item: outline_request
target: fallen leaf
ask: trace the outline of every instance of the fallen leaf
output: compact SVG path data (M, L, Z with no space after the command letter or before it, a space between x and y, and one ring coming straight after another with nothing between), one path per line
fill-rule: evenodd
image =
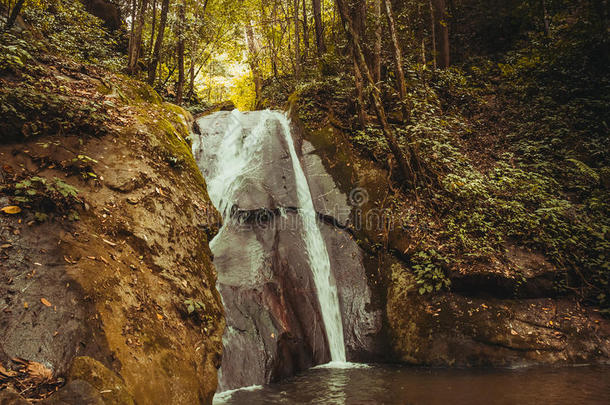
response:
M7 243L8 244L4 244L0 246L1 249L6 249L12 247L12 245Z
M6 214L10 214L12 215L17 214L21 212L21 208L17 206L6 206L0 209L0 210Z
M51 307L52 305L47 299L43 298L40 299L40 300L42 304L48 307Z
M163 316L157 313L156 315L159 320L163 320Z
M29 307L29 306L27 302L24 302L23 307L24 305L24 309L28 309Z
M3 167L4 171L8 173L12 173L13 172L13 168L9 165L4 165Z

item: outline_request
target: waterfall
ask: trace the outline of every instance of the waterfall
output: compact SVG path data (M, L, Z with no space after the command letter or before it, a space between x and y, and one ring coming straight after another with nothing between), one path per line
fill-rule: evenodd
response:
M342 321L336 285L330 266L330 261L325 243L317 223L317 217L308 183L295 149L290 130L290 124L286 116L279 113L275 113L280 121L289 150L296 181L297 195L300 206L298 210L303 222L303 236L306 246L312 273L317 291L321 313L325 326L332 362L345 362L346 360Z
M288 150L294 177L296 194L297 210L302 225L300 230L317 294L320 311L329 347L332 362L346 362L342 320L336 284L331 269L328 251L317 223L317 214L315 210L308 182L300 161L292 138L289 119L282 112L262 111L242 113L236 110L230 113L219 113L224 119L208 116L199 120L200 127L205 129L207 135L193 138L193 150L208 184L208 191L212 201L221 213L226 223L232 221L231 214L235 206L248 204L244 200L250 198L243 191L253 179L257 182L262 182L260 168L265 164L268 142L274 135L284 139ZM220 234L210 243L213 250ZM248 202L256 208L259 202ZM280 205L280 213L284 211Z

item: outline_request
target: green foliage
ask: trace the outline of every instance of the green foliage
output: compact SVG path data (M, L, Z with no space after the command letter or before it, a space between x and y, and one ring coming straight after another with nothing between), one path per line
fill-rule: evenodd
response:
M22 12L24 19L33 26L40 37L45 38L46 50L61 55L68 55L79 61L95 64L111 70L118 71L125 65L124 56L117 52L119 39L111 36L104 28L101 20L85 11L83 4L79 1L54 0L27 2Z
M100 102L85 97L76 102L68 82L60 80L37 60L43 45L35 41L26 41L9 32L5 32L0 35L0 57L7 63L0 66L0 73L10 73L14 76L10 78L0 77L0 113L3 118L0 122L0 140L5 142L61 132L67 134L88 134L95 135L104 133L106 120L105 109Z
M55 177L51 180L37 176L31 176L17 183L12 187L12 191L15 196L14 199L17 203L26 204L33 209L36 221L42 222L48 219L51 213L65 214L69 220L78 220L79 216L76 207L82 203L78 196L79 190L60 179Z
M204 303L198 300L190 299L186 299L184 303L186 310L189 315L196 313L200 313L205 311L206 307Z
M447 265L448 260L434 249L426 251L420 251L411 256L412 263L411 268L414 274L420 295L428 293L437 292L450 287L451 283L443 270L443 266Z

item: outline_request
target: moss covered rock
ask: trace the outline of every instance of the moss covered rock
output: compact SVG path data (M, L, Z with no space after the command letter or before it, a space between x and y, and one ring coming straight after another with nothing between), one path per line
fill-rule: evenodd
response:
M211 403L217 384L217 369L220 365L224 321L221 301L215 286L216 278L208 243L218 230L220 219L207 194L205 182L194 161L187 139L192 116L179 107L163 102L149 86L121 76L97 73L73 75L66 87L79 89L79 97L97 98L105 108L104 131L93 134L50 134L0 147L0 158L5 166L0 171L0 201L21 205L20 215L0 217L0 239L12 245L9 251L2 251L0 289L9 312L0 327L0 359L16 357L47 364L57 377L86 382L101 392L105 403L172 404ZM37 193L44 193L44 200L16 202L16 183L33 178L42 179L35 182L53 185L52 192L37 186ZM189 315L185 301L203 302L205 310ZM59 201L62 191L75 194L68 201ZM99 93L100 85L108 90Z

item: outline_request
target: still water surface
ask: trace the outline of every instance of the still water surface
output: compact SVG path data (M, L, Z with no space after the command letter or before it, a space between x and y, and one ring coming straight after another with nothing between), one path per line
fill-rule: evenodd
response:
M371 405L381 404L400 405L470 404L479 405L508 404L595 404L610 405L610 367L594 366L563 368L528 368L512 370L496 369L429 369L374 365L366 368L349 368L345 369L315 368L288 380L267 386L225 393L216 396L214 404L242 404L247 405L270 404Z

